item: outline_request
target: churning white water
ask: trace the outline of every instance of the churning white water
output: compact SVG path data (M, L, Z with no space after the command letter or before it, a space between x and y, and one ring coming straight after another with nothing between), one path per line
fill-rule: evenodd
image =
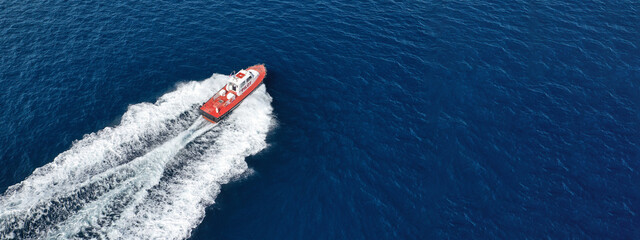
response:
M177 89L162 96L154 103L132 104L123 116L120 124L85 136L80 140L73 143L72 147L55 158L53 162L35 170L27 179L9 188L0 198L0 239L13 238L40 238L51 239L84 238L134 239L180 239L189 237L191 230L199 224L204 216L206 207L213 204L221 185L249 170L244 158L266 148L266 134L275 122L272 114L271 99L264 86L259 87L223 122L215 125L203 120L197 112L197 107L226 83L227 75L214 74L211 78L201 81L192 81L178 85Z

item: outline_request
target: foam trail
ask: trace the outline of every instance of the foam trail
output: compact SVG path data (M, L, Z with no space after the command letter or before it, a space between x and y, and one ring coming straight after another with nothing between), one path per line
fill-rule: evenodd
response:
M118 126L106 128L96 133L88 134L81 140L74 143L71 149L57 156L53 162L35 170L33 174L22 182L10 187L0 198L0 239L11 238L45 238L49 239L72 238L149 239L179 239L189 237L191 230L204 218L204 209L214 201L221 185L247 171L245 157L258 152L266 147L266 134L273 122L271 99L262 85L249 97L222 123L215 126L203 120L195 111L197 106L208 98L225 83L226 76L217 74L201 82L194 81L179 85L175 91L163 95L155 104L143 103L130 106Z
M182 149L185 145L212 128L215 125L207 123L204 119L200 118L187 130L182 132L177 136L148 153L126 164L118 166L112 171L121 172L123 168L128 168L135 172L135 177L128 180L121 186L111 191L99 200L88 204L71 218L65 221L65 225L57 227L57 231L49 234L47 238L54 239L67 239L74 236L69 234L74 234L81 231L84 227L99 226L98 222L102 213L109 205L113 201L124 192L132 192L127 195L132 195L138 200L137 203L145 196L148 190L159 182L168 161L174 158L178 151ZM104 173L100 175L108 175L108 173Z

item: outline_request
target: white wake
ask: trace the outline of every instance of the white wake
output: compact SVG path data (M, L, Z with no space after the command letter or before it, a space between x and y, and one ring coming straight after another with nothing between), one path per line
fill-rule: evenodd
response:
M181 84L175 90L160 97L156 103L143 103L131 105L123 116L120 124L85 136L80 140L73 143L72 147L55 158L53 162L35 170L27 179L11 187L0 197L0 239L21 239L30 238L47 239L92 238L125 239L180 239L189 237L192 229L200 223L205 213L205 208L213 203L221 185L242 174L248 169L245 158L266 148L266 134L274 123L270 98L264 86L259 87L222 123L215 125L203 120L197 112L197 107L211 96L225 83L227 76L215 74L210 78L202 81L194 81Z

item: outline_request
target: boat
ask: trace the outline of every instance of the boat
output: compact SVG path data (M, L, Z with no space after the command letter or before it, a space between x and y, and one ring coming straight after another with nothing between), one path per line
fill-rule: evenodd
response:
M205 119L213 123L218 123L229 115L235 108L239 106L241 102L263 83L263 80L266 75L266 67L262 64L258 64L244 69L230 75L228 83L211 98L200 107L199 111Z

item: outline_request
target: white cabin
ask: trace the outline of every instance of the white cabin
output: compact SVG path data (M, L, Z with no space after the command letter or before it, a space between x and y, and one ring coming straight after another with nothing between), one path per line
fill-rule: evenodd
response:
M241 70L230 78L226 89L233 92L237 93L238 96L242 95L243 92L247 90L258 77L259 73L257 71L253 70Z

